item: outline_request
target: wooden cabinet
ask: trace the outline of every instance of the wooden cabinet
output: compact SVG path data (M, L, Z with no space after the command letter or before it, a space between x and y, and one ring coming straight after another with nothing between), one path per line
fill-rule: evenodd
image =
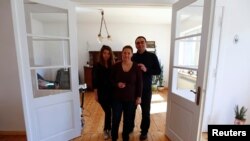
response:
M87 90L93 90L92 74L92 67L90 66L84 66L84 78L85 82L87 85Z
M98 62L99 55L99 51L89 51L89 65L92 66Z
M115 62L123 60L122 59L122 52L120 51L113 51L114 55Z

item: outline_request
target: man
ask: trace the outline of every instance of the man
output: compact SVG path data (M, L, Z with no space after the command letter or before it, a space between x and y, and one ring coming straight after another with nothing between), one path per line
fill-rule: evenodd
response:
M147 44L145 43L147 42L146 38L142 36L138 36L135 41L135 46L136 44L137 51L133 56L132 60L138 64L143 73L143 90L141 100L142 117L141 126L140 124L141 131L140 140L144 140L147 139L147 135L150 124L150 108L152 93L152 87L151 89L152 81L152 75L159 75L161 72L161 70L159 62L157 56L153 53L148 52L146 49ZM130 132L132 132L134 127L134 122L133 122L132 126L131 124ZM133 113L134 113L132 121L136 118L135 117L136 105Z

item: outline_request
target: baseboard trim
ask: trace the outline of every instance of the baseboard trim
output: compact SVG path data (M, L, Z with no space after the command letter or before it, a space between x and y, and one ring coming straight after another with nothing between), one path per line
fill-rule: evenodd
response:
M0 131L0 135L26 135L26 132L24 131Z

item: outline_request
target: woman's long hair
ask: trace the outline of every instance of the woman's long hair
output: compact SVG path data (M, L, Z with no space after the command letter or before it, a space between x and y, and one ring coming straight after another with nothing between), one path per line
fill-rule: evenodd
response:
M105 60L103 58L103 54L104 50L108 50L110 54L110 58L109 58L107 63L109 68L110 67L114 64L114 57L111 47L107 46L108 45L103 45L99 54L99 63L104 66L105 66Z

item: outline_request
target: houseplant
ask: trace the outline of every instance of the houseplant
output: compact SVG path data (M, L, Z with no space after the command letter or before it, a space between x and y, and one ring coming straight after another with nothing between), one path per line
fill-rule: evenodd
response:
M238 125L242 125L245 124L246 119L245 118L247 110L248 109L243 106L239 108L239 107L237 104L234 109L235 115L235 119L234 124Z
M158 84L157 88L160 92L161 91L164 89L163 80L163 65L161 65L161 71L160 75L157 76Z
M157 90L157 86L158 76L157 75L153 75L152 78L152 91L156 91Z

